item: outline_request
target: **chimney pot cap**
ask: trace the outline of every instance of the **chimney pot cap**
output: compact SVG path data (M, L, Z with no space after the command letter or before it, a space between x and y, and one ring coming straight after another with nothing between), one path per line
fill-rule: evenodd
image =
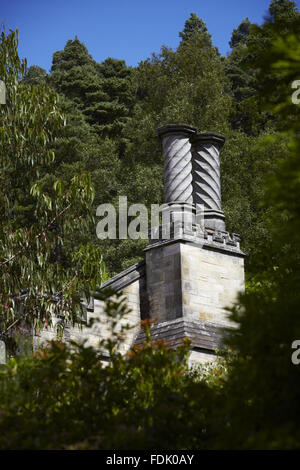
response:
M219 145L220 148L224 145L225 141L226 140L224 135L211 132L209 133L200 133L196 134L191 137L191 142L195 144L200 143L210 143Z
M169 124L162 126L157 129L157 133L159 137L161 137L167 134L184 134L189 136L197 133L197 128L186 124L177 123L179 124Z

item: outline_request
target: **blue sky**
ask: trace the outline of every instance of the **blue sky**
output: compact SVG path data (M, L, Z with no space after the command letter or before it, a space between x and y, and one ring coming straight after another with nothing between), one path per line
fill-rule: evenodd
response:
M185 21L193 11L205 21L214 43L225 56L229 49L228 43L233 29L239 25L242 19L248 16L251 22L262 23L271 0L122 0L1 0L0 22L5 24L6 28L19 29L20 33L19 52L21 57L26 57L29 65L39 65L49 71L52 61L52 55L55 51L63 49L68 39L74 39L75 35L84 43L95 60L100 62L109 56L126 60L127 65L134 65L150 56L152 52L158 52L163 44L173 48L177 48L179 41L178 33L183 29ZM300 0L296 0L297 6L300 7Z

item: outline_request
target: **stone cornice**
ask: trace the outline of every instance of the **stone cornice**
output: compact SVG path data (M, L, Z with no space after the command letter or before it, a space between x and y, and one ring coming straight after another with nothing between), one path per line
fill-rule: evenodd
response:
M192 135L196 133L197 132L197 128L186 124L168 124L157 129L157 133L159 137L162 137L167 134L179 134Z
M224 135L215 133L198 133L194 135L192 135L190 140L192 145L199 143L208 143L218 145L219 149L220 148L225 144L225 140L226 140Z
M119 273L101 285L101 290L107 289L111 289L115 291L119 291L131 284L137 280L145 276L145 260L135 264L120 273Z

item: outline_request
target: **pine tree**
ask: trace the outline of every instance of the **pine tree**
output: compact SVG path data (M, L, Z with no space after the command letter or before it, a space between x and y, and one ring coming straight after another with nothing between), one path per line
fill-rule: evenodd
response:
M231 48L235 47L239 44L246 44L247 39L248 35L249 37L251 24L247 16L247 18L243 20L240 24L237 29L234 29L229 44Z
M264 20L268 23L274 23L278 21L283 21L286 25L294 20L297 7L296 2L288 0L272 0L269 7L268 14Z
M78 105L80 109L84 114L88 123L93 126L100 137L108 137L119 138L123 128L128 119L132 103L132 99L130 86L130 69L126 67L125 61L109 58L100 64L96 63L89 54L87 48L76 37L73 41L69 40L66 45L63 51L58 51L53 54L53 64L51 70L50 82L58 93L63 93L68 98Z
M257 77L259 70L257 62L278 35L282 36L292 31L293 27L297 25L297 19L299 15L295 2L288 0L275 0L270 3L268 14L262 26L250 25L245 19L233 33L230 44L233 49L231 54L226 60L226 68L227 74L231 82L232 91L236 103L234 112L231 117L231 122L234 128L241 130L249 135L258 135L261 131L276 130L276 123L272 116L261 109L260 103L256 96L263 84ZM264 76L264 83L267 80L269 87L273 87L273 83L276 78L273 73L268 76ZM244 33L242 41L239 40L242 29Z
M133 98L131 86L131 69L126 66L125 61L109 58L96 66L101 79L102 89L104 93L102 100L95 102L93 93L89 94L88 97L92 104L85 111L89 118L91 123L95 123L95 127L99 135L112 137L116 139L120 138L123 129L129 119L130 113L132 108Z
M205 42L207 46L212 46L211 36L208 32L205 22L194 13L191 13L189 18L185 22L184 29L179 34L180 39L181 37L182 42L189 41L200 33L205 38Z
M265 117L261 116L258 104L255 98L257 88L256 77L256 69L245 68L245 64L248 59L248 41L251 33L251 29L254 25L249 22L248 17L240 23L240 25L233 32L229 44L232 49L230 56L225 61L225 70L231 84L232 93L234 98L234 107L230 118L231 124L234 129L242 131L249 135L257 136L263 127Z
M93 93L95 98L101 99L104 94L101 88L101 81L96 68L96 64L93 60L84 44L79 41L77 37L73 40L67 41L64 50L53 53L53 60L51 69L50 82L56 91L75 102L84 113L89 101L88 97Z

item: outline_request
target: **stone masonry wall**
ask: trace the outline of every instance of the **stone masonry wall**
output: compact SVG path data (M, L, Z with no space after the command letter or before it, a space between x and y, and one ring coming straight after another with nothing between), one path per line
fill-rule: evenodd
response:
M86 339L86 345L91 346L98 347L100 339L109 338L111 334L108 321L104 311L104 302L96 299L94 300L94 312L87 312L87 320L93 318L99 320L90 328L83 326L68 327L65 329L64 338L66 342L72 340L80 342ZM133 343L140 326L140 281L136 279L136 281L122 289L123 294L126 299L127 305L131 312L122 319L118 326L119 330L122 325L128 324L134 327L126 332L124 341L121 348L121 352L127 351ZM34 337L34 342L35 348L49 340L56 339L56 333L55 328L49 328L40 331L39 335Z
M159 246L146 252L147 282L151 318L161 321L169 321L179 317L224 325L229 323L225 307L230 307L236 299L238 292L244 289L244 258L233 254L214 250L185 243L176 242Z
M146 252L146 266L147 286L149 305L149 309L151 318L160 321L172 320L182 316L182 301L181 278L181 264L180 243L176 243L157 247Z
M228 315L224 307L230 307L237 298L237 293L244 290L244 259L229 253L220 252L207 249L199 249L198 247L188 244L181 244L181 259L182 293L183 317L187 317L192 319L215 323L222 325L229 324Z

